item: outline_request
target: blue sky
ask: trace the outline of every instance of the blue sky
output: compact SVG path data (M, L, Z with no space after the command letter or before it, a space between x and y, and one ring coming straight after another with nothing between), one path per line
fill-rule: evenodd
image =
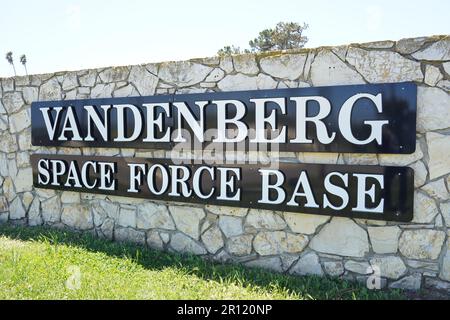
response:
M362 42L439 34L450 34L450 0L373 0L369 1L341 0L337 1L317 0L219 0L180 1L176 0L153 1L149 0L27 0L0 0L0 53L3 57L0 61L0 77L10 76L14 73L4 57L6 51L13 51L18 75L25 74L18 57L24 52L28 58L28 69L30 74L68 70L184 59L214 55L218 49L227 44L233 44L248 48L248 41L256 36L263 29L272 27L279 21L307 22L310 26L306 33L310 40L306 47L344 44L354 42Z

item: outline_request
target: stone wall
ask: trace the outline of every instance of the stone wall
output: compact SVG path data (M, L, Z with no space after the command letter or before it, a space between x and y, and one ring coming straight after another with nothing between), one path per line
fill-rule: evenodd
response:
M450 40L447 36L348 45L255 55L242 55L89 70L0 79L0 221L29 225L47 225L87 231L108 239L133 241L160 249L194 253L219 261L236 262L292 274L311 274L335 276L363 281L379 268L383 286L413 289L434 288L450 291L450 193ZM284 153L281 157L300 162L411 166L415 171L415 196L414 219L412 223L396 223L236 208L158 202L139 199L37 189L33 188L29 156L34 153L166 157L165 152L156 150L73 148L39 148L31 146L30 105L32 101L220 91L390 82L415 81L418 86L417 151L410 155Z

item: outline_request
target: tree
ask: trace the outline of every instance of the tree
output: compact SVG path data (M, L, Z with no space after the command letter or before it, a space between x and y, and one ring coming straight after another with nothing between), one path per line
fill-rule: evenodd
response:
M301 24L293 22L279 22L274 29L266 29L260 32L257 38L249 41L249 43L251 50L247 49L242 50L237 46L226 46L218 51L218 56L254 52L261 52L281 50L298 48L302 48L308 42L308 38L302 34L309 27L306 23Z
M26 75L28 75L26 63L27 63L27 59L25 54L22 54L20 57L20 61L24 67L25 69Z
M14 75L16 76L16 72L13 59L13 53L10 51L6 53L6 59L12 66L14 71Z
M274 29L266 29L260 32L258 37L250 41L249 44L253 52L260 52L301 48L308 42L308 38L302 34L309 26L305 23L302 25L292 22L279 22Z
M217 54L220 56L230 55L234 54L238 54L242 53L242 52L239 46L235 46L233 45L231 46L224 46L222 49L218 50Z

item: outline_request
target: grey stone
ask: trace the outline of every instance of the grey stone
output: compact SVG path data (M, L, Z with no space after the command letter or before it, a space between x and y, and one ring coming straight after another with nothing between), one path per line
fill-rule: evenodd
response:
M286 225L285 221L278 215L272 211L257 209L250 209L249 213L247 216L245 225L253 227L257 229L276 230L281 230L285 229Z
M440 209L443 217L445 221L446 226L449 227L450 227L450 202L440 203Z
M170 206L169 209L176 226L178 230L188 235L193 239L198 240L200 235L200 224L201 220L205 217L205 213L202 208L197 208L182 206Z
M112 97L112 93L114 88L114 84L110 83L111 84L107 84L99 83L92 88L91 93L91 98L108 98Z
M138 231L131 228L117 228L115 229L114 230L114 238L116 241L123 242L130 242L144 245L146 241L145 237L146 238L145 232L141 231Z
M45 223L53 223L58 222L60 221L61 211L61 205L60 200L58 196L55 196L41 202L42 213L42 217Z
M233 72L234 69L233 64L232 57L230 56L223 56L225 57L221 57L220 61L220 65L219 65L221 69L227 73L229 73Z
M406 274L407 268L401 258L397 256L385 256L381 257L371 258L370 261L372 268L378 267L381 273L381 277L397 280L401 277Z
M31 105L32 102L37 101L38 97L38 88L34 87L24 87L23 89L22 87L22 92L23 98L26 104Z
M227 215L231 216L242 217L246 216L249 210L248 208L241 208L235 207L221 206L207 205L206 204L205 209L212 213L216 215Z
M136 211L135 207L129 206L121 206L119 211L119 215L118 220L117 222L119 226L126 227L136 228Z
M439 271L439 267L438 262L429 262L421 260L406 260L406 264L410 267L416 269L424 269L430 271Z
M435 278L425 277L424 285L426 288L443 291L448 291L446 292L450 293L450 283L447 281L443 281Z
M396 49L399 53L404 54L410 54L417 51L423 46L425 42L428 38L426 37L421 37L419 38L407 38L397 41L396 45Z
M46 82L41 85L39 92L39 100L43 101L48 100L61 100L62 98L62 90L61 86L57 80L56 78L51 78Z
M291 268L289 272L290 274L303 275L316 275L321 276L323 275L323 271L319 261L319 258L317 254L313 252L309 252L301 257L300 258L296 264Z
M391 283L389 286L391 288L395 288L407 290L411 290L415 291L419 290L421 286L422 276L420 273L415 273L409 276L406 276L401 279Z
M258 67L256 63L255 56L251 54L242 54L244 55L239 55L233 56L233 61L234 67L236 71L237 72L250 75L256 75L259 71Z
M426 195L420 192L416 191L414 195L414 212L413 223L431 223L439 212L434 200Z
M278 55L266 57L261 59L260 62L261 69L266 73L274 77L283 79L292 80L296 80L302 75L307 56L306 54L286 54L282 55Z
M384 41L377 41L365 43L360 44L360 46L364 48L375 49L388 49L393 47L395 43L394 41L386 40Z
M398 248L398 242L401 231L398 226L387 226L383 227L368 227L368 232L372 246L373 251L378 254L393 253L397 252Z
M342 262L340 261L326 261L324 262L323 263L323 268L326 274L332 277L336 277L341 276L344 272L344 266Z
M279 257L266 257L264 258L258 258L257 260L253 260L245 263L246 266L252 268L258 268L270 270L278 272L282 272L284 270L283 269L281 261Z
M224 243L221 231L218 227L214 226L205 231L202 235L201 238L202 241L209 253L214 254L220 249L224 246Z
M114 90L113 95L115 97L124 97L135 96L139 95L138 91L131 85L128 85Z
M129 77L129 82L135 86L141 96L150 95L154 95L158 82L158 77L148 72L148 70L142 66L132 66Z
M168 83L176 84L179 87L186 87L194 85L199 83L203 81L206 77L213 69L210 67L188 61L180 61L178 62L173 62L165 63L161 64L160 69L158 75L160 79Z
M238 217L230 216L220 216L219 219L219 226L222 231L227 238L239 235L243 233L242 219Z
M449 281L450 281L450 241L447 246L447 249L445 253L444 257L442 261L442 266L439 276L442 280Z
M360 227L350 219L336 217L331 220L331 223L326 224L316 236L311 239L310 246L313 250L325 253L334 254L344 256L363 257L369 250L369 246L368 237L366 231Z
M430 182L422 187L421 189L425 191L427 194L436 199L443 200L448 200L450 196L444 182L444 179L440 179L435 181Z
M62 211L61 218L61 222L70 227L74 228L78 230L88 230L94 228L93 218L89 209L88 205L78 205L68 205L64 206Z
M426 259L433 260L438 258L440 252L445 239L445 233L441 231L425 229L419 229L417 230L407 230L403 231L399 241L399 250L405 257L413 259Z
M253 236L248 234L244 235L242 235L229 238L226 243L226 247L228 252L233 255L238 256L243 256L248 255L251 253L252 249L252 242Z
M174 250L181 253L190 253L198 255L205 254L208 252L198 243L191 238L181 233L177 233L171 237L170 245L172 248Z
M261 255L272 255L286 253L297 253L302 252L308 243L308 237L304 235L296 235L288 233L284 231L264 231L258 233L255 237L253 241L253 246L256 252Z
M306 214L286 212L284 212L283 216L289 227L292 231L296 233L309 234L314 234L319 226L329 221L331 217L326 216Z
M38 197L35 197L32 202L29 209L28 214L28 225L33 226L42 225L43 221L41 214L40 205L40 201Z
M175 230L175 225L172 219L166 206L154 203L149 202L138 205L137 222L137 228L141 229L145 229L155 228L169 230Z
M0 197L0 212L7 212L9 211L9 207L8 202L6 198L7 197L1 196Z
M450 95L444 91L438 88L417 86L417 131L423 133L429 131L443 129L450 127L450 111L448 107L450 103Z
M425 184L428 173L427 169L422 161L418 161L408 166L411 167L414 171L414 187L417 188L424 185Z
M71 90L79 86L76 73L72 72L70 72L65 74L62 83L62 89L66 91Z
M425 73L425 77L424 82L430 86L435 86L439 81L443 79L443 76L440 71L439 68L436 67L431 65L426 65Z
M26 216L26 212L21 200L19 197L16 197L12 202L9 207L9 217L11 220L15 220L24 218Z
M164 244L159 234L159 232L152 230L147 233L147 241L146 239L147 244L149 247L161 250L164 248Z
M32 186L33 181L32 176L32 167L27 167L29 168L19 169L17 174L14 180L15 189L18 193L27 191L31 191L33 188L33 184Z
M316 56L311 66L311 78L313 85L317 86L330 85L357 84L364 84L365 82L361 75L349 67L332 52L328 50L321 50Z
M221 69L220 68L216 68L206 77L205 82L216 82L221 80L225 76L225 72Z
M129 71L128 67L120 66L122 67L111 67L106 69L99 73L99 76L103 83L109 83L113 82L126 81L128 77L130 71Z
M64 204L75 204L80 203L81 199L80 197L80 193L76 192L69 191L65 191L61 193L61 202Z
M354 47L350 47L347 53L346 60L355 67L358 72L368 81L372 83L394 82L409 81L423 81L423 75L420 67L420 63L406 59L396 52L386 51L378 51L372 50L368 51Z
M445 135L437 133L431 132L426 133L426 138L428 146L429 162L428 161L429 173L430 179L434 179L444 175L450 173L450 158L444 150L450 150L450 135Z
M450 41L447 36L447 38L433 43L429 46L417 52L412 54L413 57L418 60L437 61L446 60L450 60Z
M24 101L20 92L8 92L3 95L3 105L5 108L8 114L11 114L21 109L24 105Z
M344 266L346 270L356 273L365 275L373 273L373 272L372 268L368 262L362 262L349 260L349 261L346 262Z
M0 140L2 143L2 151L5 152L10 153L15 152L18 150L18 146L16 138L16 136L5 131L2 135L0 132Z
M87 71L89 72L84 75L79 77L79 81L81 86L87 87L91 87L95 85L97 74L95 70L89 70Z

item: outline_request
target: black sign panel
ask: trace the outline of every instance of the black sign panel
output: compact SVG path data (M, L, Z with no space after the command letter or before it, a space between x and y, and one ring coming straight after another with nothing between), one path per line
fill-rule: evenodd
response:
M240 207L359 218L407 222L413 219L413 206L414 174L412 169L407 167L354 166L346 165L279 163L277 167L257 167L246 164L240 165L176 164L167 159L91 157L35 154L31 156L33 171L33 182L35 187L143 198L148 199Z
M159 149L172 149L179 141L190 140L192 149L203 149L207 146L229 143L243 143L246 150L256 150L252 145L260 146L265 145L267 150L311 152L392 153L407 154L415 152L416 126L416 85L411 82L400 83L357 85L247 91L167 95L136 97L33 102L31 107L32 125L32 144L36 146L144 148Z

